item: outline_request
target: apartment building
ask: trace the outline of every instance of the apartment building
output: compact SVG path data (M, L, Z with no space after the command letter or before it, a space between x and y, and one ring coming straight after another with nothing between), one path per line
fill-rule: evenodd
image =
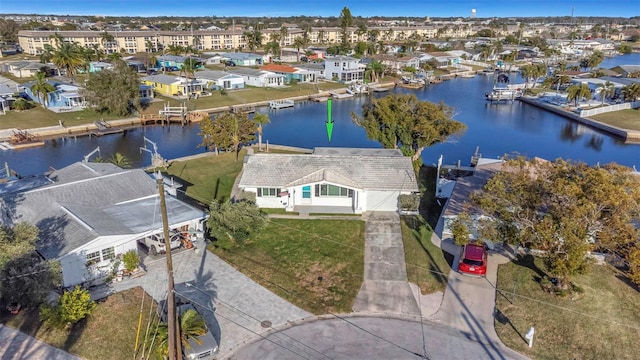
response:
M19 43L26 54L37 55L42 53L46 44L55 45L54 34L64 37L64 41L75 42L84 47L91 47L100 49L108 53L121 52L121 48L128 54L147 52L162 52L167 49L169 45L190 46L198 50L234 50L246 48L247 44L243 30L221 30L212 29L208 30L161 31L157 30L92 31L55 31L23 30L19 31L18 36ZM401 41L411 38L422 40L435 38L438 32L437 28L433 26L401 26L397 27L369 27L367 32L360 31L356 28L347 28L347 38L352 43L360 41ZM336 44L342 42L342 29L337 27L311 28L307 34L310 44ZM292 28L287 30L280 42L284 46L293 46L295 39L304 36L305 30ZM260 31L263 35L263 44L268 42L272 33L282 34L281 29L265 29Z

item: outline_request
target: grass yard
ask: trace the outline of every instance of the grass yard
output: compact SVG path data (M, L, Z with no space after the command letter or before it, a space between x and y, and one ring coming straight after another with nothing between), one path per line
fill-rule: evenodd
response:
M601 122L620 128L625 129L640 131L640 109L627 109L623 110L606 113L596 115L589 117L595 120Z
M364 241L365 225L364 221L344 220L320 220L270 219L266 228L255 237L241 246L222 247L223 244L214 243L209 246L210 250L243 273L288 301L314 314L341 313L351 312L354 300L363 282L364 262Z
M418 285L420 287L422 294L428 294L440 291L445 291L449 273L451 269L444 256L443 251L431 242L432 229L420 219L414 216L405 216L401 218L402 234L407 272L408 281Z
M627 283L621 272L610 266L593 265L590 273L573 277L573 283L585 290L574 299L562 298L543 291L538 281L546 272L542 259L527 256L519 259L518 264L511 263L500 266L498 274L498 288L509 293L513 292L514 280L517 280L515 303L511 304L511 295L498 293L497 297L495 326L497 333L505 345L530 357L537 359L637 359L640 352L640 297L637 289ZM529 349L523 337L531 326L535 326L535 333L533 347Z
M175 161L171 163L167 170L167 174L181 179L188 184L182 190L186 190L186 195L201 203L208 205L214 198L220 200L229 200L234 181L242 169L243 159L247 150L240 150L238 162L235 162L235 154L232 152L216 155L213 153L209 156L183 161Z
M122 116L118 116L105 114L101 114L89 109L81 110L83 111L56 113L44 108L40 105L36 105L36 107L28 110L20 111L10 111L0 117L0 129L9 129L13 128L22 129L29 129L42 127L55 126L59 126L59 120L63 121L65 126L72 126L88 124L92 124L94 121L102 119L107 120L113 120L123 118Z
M99 303L92 315L76 324L70 331L46 328L40 323L37 309L22 311L17 315L13 316L3 311L0 316L0 322L37 338L56 347L89 360L118 360L135 358L134 351L142 298L144 295L144 307L142 311L142 323L140 340L144 340L144 333L150 313L155 314L155 302L139 287L109 296L105 301Z

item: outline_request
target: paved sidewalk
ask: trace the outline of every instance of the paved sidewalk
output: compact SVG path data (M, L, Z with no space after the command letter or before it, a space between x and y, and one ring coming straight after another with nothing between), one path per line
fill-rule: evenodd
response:
M54 347L12 328L0 325L0 359L5 360L31 360L35 359L58 360L81 360L81 358L70 354L60 349Z
M375 212L367 215L365 231L365 258L364 281L354 303L353 311L358 312L390 314L400 314L420 316L420 310L407 279L406 266L399 217L397 213Z
M273 327L284 326L294 321L314 316L313 315L289 303L255 282L210 252L204 249L179 251L172 256L174 273L176 295L189 299L201 312L220 345L220 358L239 346ZM162 257L152 259L148 257L145 261L147 275L138 278L125 280L111 285L111 291L121 291L133 287L140 286L157 301L164 300L167 294L167 282L166 259Z

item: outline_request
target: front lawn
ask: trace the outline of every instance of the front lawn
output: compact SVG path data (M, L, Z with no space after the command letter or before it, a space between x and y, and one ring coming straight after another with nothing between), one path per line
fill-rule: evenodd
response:
M600 114L589 117L600 122L620 128L624 129L640 131L640 109L626 109L617 111Z
M539 279L547 274L542 259L530 256L520 257L519 262L500 265L498 273L498 291L496 303L496 318L495 325L497 333L505 345L530 357L538 359L636 359L640 351L640 297L637 289L627 282L623 273L608 265L593 265L590 274L576 276L572 279L573 283L583 289L582 293L574 293L573 298L550 294L542 290ZM529 349L523 337L532 325L535 329L533 347ZM516 296L511 297L515 284Z
M232 152L222 152L218 155L212 153L208 156L184 161L175 161L171 163L167 170L168 175L178 177L188 184L180 190L186 191L186 195L203 204L208 205L214 198L220 200L227 200L230 198L233 185L236 178L242 169L243 159L247 150L241 150L239 154L238 162L235 162L235 154Z
M432 243L431 238L433 231L429 225L424 223L423 219L413 216L404 216L401 221L403 242L408 281L418 285L423 295L445 290L448 279L448 275L451 269L445 258L442 250Z
M351 312L354 301L363 282L364 264L364 244L365 222L355 220L316 220L276 219L272 218L265 229L252 239L241 246L221 246L225 244L212 243L208 248L224 260L263 286L290 302L314 314L343 313Z
M73 326L70 331L59 329L51 329L44 327L40 321L37 308L22 311L17 315L11 315L3 310L0 315L0 322L37 338L53 346L89 360L117 360L137 358L134 350L140 314L142 314L140 341L144 339L145 332L149 318L149 314L155 314L156 303L140 288L133 288L110 296L98 304L92 315ZM141 303L144 296L144 306L141 310Z

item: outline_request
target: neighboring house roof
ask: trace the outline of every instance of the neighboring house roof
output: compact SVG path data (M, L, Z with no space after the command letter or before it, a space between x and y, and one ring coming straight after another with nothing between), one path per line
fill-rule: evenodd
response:
M101 236L135 234L156 231L162 227L156 182L142 170L124 170L111 165L102 165L86 163L76 163L50 174L49 178L53 183L35 188L13 192L0 198L1 218L3 224L9 225L24 221L36 225L40 231L37 249L40 254L47 259L56 259ZM170 225L202 217L202 212L172 197L166 197L167 211Z
M13 62L8 62L7 65L8 65L14 70L38 70L42 68L48 66L45 64L43 64L39 62L29 61L17 61Z
M144 81L163 84L170 85L175 84L181 81L180 79L176 77L171 75L162 74L158 74L156 75L152 75L141 78L142 81Z
M7 84L0 84L0 96L9 96L17 92L18 92L17 88L13 86L11 86Z
M494 174L502 169L502 161L494 161L487 164L477 163L473 176L462 177L458 178L454 187L453 192L446 204L443 212L443 216L454 216L466 211L472 215L478 215L473 210L467 207L467 202L473 192L480 191L483 187Z
M266 65L265 65L260 68L261 70L272 71L278 73L288 73L292 74L297 72L299 70L294 67L288 65L268 64Z
M258 154L247 157L240 181L240 187L271 187L294 186L324 181L356 188L368 190L385 190L418 191L416 178L410 158L394 154L388 157L386 152L378 153L361 149L349 149L339 150L335 149L319 150L315 154Z
M173 55L161 55L163 56L158 56L155 58L159 61L171 61L177 63L183 63L187 58L188 57Z
M245 68L236 68L232 70L229 70L229 73L244 76L248 76L259 77L263 76L272 77L283 77L283 75L273 73L273 72L262 70L253 69Z
M226 58L228 58L232 60L234 59L243 60L258 59L262 59L262 56L260 55L248 53L243 53L240 52L236 53L223 53L222 56Z
M328 56L326 59L326 61L354 61L359 62L359 59L354 58L349 56L342 55L339 55L335 56Z
M211 80L216 81L223 78L227 77L240 78L240 76L235 74L230 73L217 70L207 70L203 71L199 71L195 73L195 77L199 79Z
M312 71L323 71L324 69L325 68L323 63L306 63L304 64L299 64L295 66L297 68Z

